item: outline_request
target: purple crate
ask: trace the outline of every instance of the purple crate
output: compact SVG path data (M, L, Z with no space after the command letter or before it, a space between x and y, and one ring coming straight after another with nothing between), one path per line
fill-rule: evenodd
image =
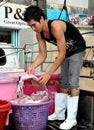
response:
M12 105L13 114L14 120L17 130L46 130L47 123L49 110L50 102L51 102L49 99L49 101L36 104L16 104L12 103L11 105Z

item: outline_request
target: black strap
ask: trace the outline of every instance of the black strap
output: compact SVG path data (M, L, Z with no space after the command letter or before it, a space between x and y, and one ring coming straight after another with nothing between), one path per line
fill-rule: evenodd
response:
M64 0L64 4L61 11L59 16L58 19L60 19L61 15L63 10L65 10L67 18L67 21L70 22L70 21L67 8L66 4L66 0Z

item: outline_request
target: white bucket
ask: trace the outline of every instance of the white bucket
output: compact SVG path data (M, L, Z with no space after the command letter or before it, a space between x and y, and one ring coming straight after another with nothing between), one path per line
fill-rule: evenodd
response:
M0 69L5 69L9 68L7 69L11 68L15 69L16 67L16 69L20 67L18 57L17 52L13 45L11 44L4 43L0 43Z

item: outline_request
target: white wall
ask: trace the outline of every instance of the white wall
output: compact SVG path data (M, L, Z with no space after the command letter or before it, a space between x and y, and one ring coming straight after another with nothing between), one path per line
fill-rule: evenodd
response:
M32 28L29 28L25 29L21 29L19 32L19 38L20 48L23 48L25 44L32 44L33 42L33 33L31 29ZM25 66L24 58L25 54L24 56L24 50L22 51L20 51L20 60L21 68L24 68Z

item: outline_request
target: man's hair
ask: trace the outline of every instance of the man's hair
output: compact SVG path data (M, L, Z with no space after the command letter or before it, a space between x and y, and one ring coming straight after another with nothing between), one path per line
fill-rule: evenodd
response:
M27 7L24 13L24 21L27 22L31 20L32 19L36 21L40 22L41 17L42 15L45 20L45 15L42 9L39 7L35 5L33 5L28 7Z

